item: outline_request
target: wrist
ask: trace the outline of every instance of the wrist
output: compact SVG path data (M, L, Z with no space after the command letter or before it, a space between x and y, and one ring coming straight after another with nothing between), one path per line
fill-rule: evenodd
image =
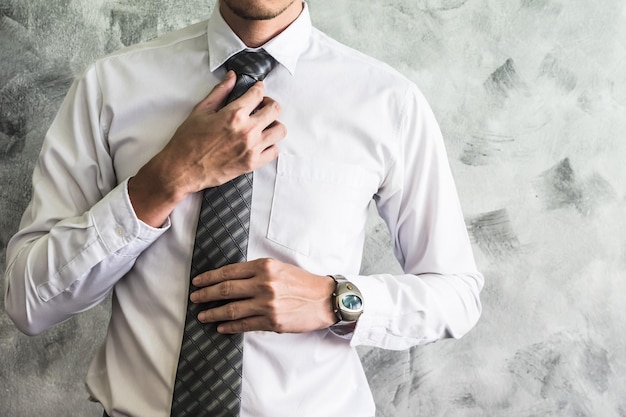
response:
M354 330L357 321L363 312L364 304L362 295L358 288L354 284L350 282L342 275L328 275L334 280L335 288L331 297L331 307L335 315L336 321L331 327L333 329L340 328L345 329Z
M335 291L336 287L336 283L334 279L330 276L326 275L327 276L319 276L324 280L323 299L323 310L324 314L323 323L324 323L323 328L328 328L334 325L338 321L334 310L333 295Z
M130 178L128 182L128 193L133 208L138 219L153 227L160 227L166 220L176 206L186 195L182 193L168 181L161 181L162 176L155 170L150 168L149 163L142 167L135 176Z

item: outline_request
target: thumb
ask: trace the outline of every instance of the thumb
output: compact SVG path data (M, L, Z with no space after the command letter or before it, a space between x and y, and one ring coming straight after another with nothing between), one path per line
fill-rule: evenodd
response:
M196 107L208 111L215 112L220 109L222 105L234 87L236 82L236 75L234 71L231 70L226 73L224 80L217 84L211 91Z

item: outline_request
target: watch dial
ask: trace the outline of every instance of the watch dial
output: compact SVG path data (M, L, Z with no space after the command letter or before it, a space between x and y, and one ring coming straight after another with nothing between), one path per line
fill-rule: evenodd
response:
M361 300L358 296L353 294L350 294L345 296L342 300L342 304L348 309L352 310L356 310L360 309L362 305L362 301Z

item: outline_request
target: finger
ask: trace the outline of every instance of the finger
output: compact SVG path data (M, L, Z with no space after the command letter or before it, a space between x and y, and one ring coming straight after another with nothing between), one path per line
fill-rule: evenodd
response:
M230 264L214 270L208 271L197 276L192 280L192 284L197 287L204 287L230 280L244 279L253 277L255 275L255 271L252 265L252 262L242 262L240 263Z
M259 158L260 166L264 165L278 158L279 154L279 150L278 146L274 145L271 145L263 150L259 155Z
M287 129L284 124L278 121L275 121L262 132L262 139L259 145L264 149L270 146L274 145L286 137L287 133Z
M243 333L253 331L274 331L269 324L268 320L262 316L254 316L238 320L221 323L217 326L218 333L225 334L232 334Z
M281 112L281 108L280 104L276 101L268 97L263 97L262 101L256 111L251 117L261 126L265 129L271 127L273 123L275 123Z
M203 323L210 323L230 321L238 320L253 316L259 315L260 311L256 303L252 300L240 300L227 303L221 306L202 311L197 316L198 320Z
M241 108L246 110L246 114L251 114L262 102L264 95L264 83L259 81L254 84L240 97L231 102L224 107L225 109L232 108Z
M217 111L235 86L236 78L235 72L231 70L226 73L224 80L217 84L203 100L197 104L196 108L201 108L213 112Z
M253 280L245 279L247 280L229 280L197 289L190 294L190 300L195 303L205 303L214 301L225 300L247 299L255 296L258 292L257 287Z
M287 134L287 129L281 122L276 121L262 133L261 140L257 146L257 150L259 157L259 167L277 158L279 153L279 149L277 143L284 139Z

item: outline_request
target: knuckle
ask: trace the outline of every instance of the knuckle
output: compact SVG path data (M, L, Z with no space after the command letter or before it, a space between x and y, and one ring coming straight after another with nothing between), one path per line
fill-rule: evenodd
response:
M244 146L241 151L241 155L243 159L247 162L251 161L254 157L255 150L251 148L251 147L249 138L247 138L246 137Z
M227 273L225 269L226 268L221 268L217 270L218 274L219 281L227 281Z
M201 313L200 313L198 317L201 322L208 322L214 319L214 312L210 311L211 310L207 310Z
M232 292L232 283L229 281L225 281L218 286L219 295L224 298L228 298Z
M199 274L201 275L197 275L192 281L192 284L194 288L201 288L205 286L206 285L205 283L207 280L204 275L205 274Z
M264 295L265 299L272 300L276 296L276 292L274 286L274 284L269 279L265 279L259 283L259 293ZM271 305L267 305L267 310L271 310L272 306Z
M229 320L233 320L237 319L238 314L238 310L234 303L230 303L226 305L226 311L225 309L227 319Z
M282 138L286 136L288 132L286 126L283 124L279 122L277 124L278 132Z
M259 260L259 265L262 271L268 273L272 271L275 260L271 258L264 258Z
M270 280L267 284L267 293L271 298L271 299L275 301L279 296L280 292L279 283L274 280ZM277 304L273 303L272 306L273 310L277 310L278 306Z
M248 127L240 129L234 136L233 145L232 145L239 155L247 158L254 154L254 147L257 140L258 134L254 132L252 128Z
M272 146L266 149L267 153L269 159L273 160L279 157L279 151L277 147L276 146Z
M253 144L257 136L253 125L248 125L246 126L241 128L241 138L242 142L248 145Z
M261 290L266 296L268 300L276 300L281 291L281 285L282 285L278 276L279 270L277 261L270 259L265 259L260 262L260 276L264 279L260 280ZM272 304L269 308L275 309L278 307Z
M195 293L195 297L199 300L204 300L206 297L206 288L202 287L198 287L194 286L196 289Z
M268 317L268 322L271 330L277 333L283 333L284 331L284 327L278 315L279 314L273 314L269 316Z
M244 153L243 157L243 161L247 169L248 168L253 168L255 164L256 158L255 152L251 149L247 149Z
M240 107L235 109L228 113L227 120L228 124L232 126L237 126L242 125L247 118L247 116L248 116L243 108Z
M278 319L279 309L279 304L277 300L275 299L269 299L267 303L267 307L268 315L274 319Z
M262 96L264 92L264 86L262 82L257 82L249 89L252 90L252 94L253 93L260 97L262 97Z

